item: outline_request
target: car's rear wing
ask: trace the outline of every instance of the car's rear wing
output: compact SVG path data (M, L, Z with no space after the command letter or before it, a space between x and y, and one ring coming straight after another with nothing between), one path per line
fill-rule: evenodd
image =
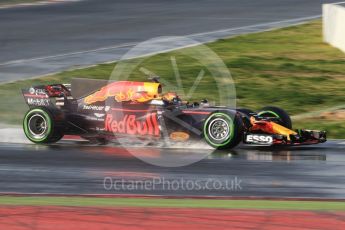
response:
M61 103L64 99L71 98L70 87L69 85L57 84L53 84L55 85L47 85L33 86L27 89L22 89L22 93L25 100L29 107L54 107L58 105L62 105Z

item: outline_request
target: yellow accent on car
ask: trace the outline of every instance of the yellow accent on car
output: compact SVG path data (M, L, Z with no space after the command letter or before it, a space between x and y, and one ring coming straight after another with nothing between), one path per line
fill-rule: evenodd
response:
M273 122L270 123L272 123L272 127L273 131L277 134L281 134L282 135L287 136L287 139L290 140L290 135L297 135L297 133L296 132L285 127Z

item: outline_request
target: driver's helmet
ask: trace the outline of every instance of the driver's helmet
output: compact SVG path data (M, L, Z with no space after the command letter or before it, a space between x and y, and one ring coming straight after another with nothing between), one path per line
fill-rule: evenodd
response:
M170 103L173 103L174 98L177 98L178 97L176 93L174 92L167 92L169 93L165 93L162 97L162 99Z

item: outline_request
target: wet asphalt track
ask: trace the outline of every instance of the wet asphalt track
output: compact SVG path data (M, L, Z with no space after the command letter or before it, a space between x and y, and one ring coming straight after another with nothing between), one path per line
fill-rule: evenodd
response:
M281 27L312 19L321 15L321 3L337 2L333 0L262 0L258 1L254 0L200 0L196 2L189 0L168 1L154 0L145 1L135 0L122 0L118 1L108 0L85 0L78 2L66 3L4 9L0 9L0 83L57 72L72 68L117 60L137 43L160 36L188 36L193 39L202 42L210 41L224 37Z
M241 147L227 152L216 152L206 159L188 166L175 168L168 168L153 166L135 158L122 148L81 145L68 142L47 146L0 144L0 192L30 193L89 194L129 194L240 196L307 197L336 198L345 198L345 144L331 141L322 145L272 150L268 148ZM118 56L126 51L126 44L139 42L153 37L165 35L184 35L246 26L317 15L321 14L321 3L334 1L295 0L278 1L270 0L256 1L252 0L238 1L199 1L197 5L192 1L146 1L144 5L139 1L86 0L81 2L34 7L6 9L0 10L0 82L22 78L68 68L83 63L94 63L98 61L114 60L113 54L99 52L94 55L79 54L62 56L66 53L77 52L111 46L119 46ZM135 150L147 158L158 158L168 154L191 158L202 154L204 150L164 149L147 148ZM122 189L105 189L103 184L105 176L124 185ZM145 188L139 185L134 191L131 186L133 182L154 181L155 185ZM51 62L46 56L60 55L58 61L55 57ZM33 62L26 60L38 57L46 57ZM187 188L192 183L194 189ZM250 28L244 32L252 32Z
M328 143L312 146L278 149L247 147L242 146L231 151L216 151L207 158L188 166L173 168L159 167L148 164L134 157L124 149L114 146L91 146L87 144L77 144L70 142L65 142L51 146L19 145L4 144L0 146L0 193L40 193L69 194L142 194L156 195L227 196L292 197L335 198L345 198L345 142L339 141L329 141ZM167 154L194 158L205 150L181 149L135 148L133 150L138 152L145 158L158 158ZM154 186L149 184L145 187L140 183L144 181L147 183L154 182ZM133 181L138 183L137 188L133 189ZM109 177L106 181L104 189L104 177ZM114 187L109 190L112 182Z
M227 28L245 26L262 23L304 17L321 14L321 2L333 2L329 0L321 1L315 0L286 0L282 1L270 0L244 0L240 1L232 0L202 0L197 2L190 0L167 1L155 0L142 1L138 0L85 0L77 2L18 8L0 9L0 62L54 55L117 45L141 41L159 36L186 35L196 33L208 32Z

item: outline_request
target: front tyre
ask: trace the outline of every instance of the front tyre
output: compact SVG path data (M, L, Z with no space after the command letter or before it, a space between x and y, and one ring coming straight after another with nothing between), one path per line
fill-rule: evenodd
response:
M204 136L207 143L213 147L219 149L227 149L232 148L236 146L241 142L243 135L243 129L241 117L236 114L236 112L223 111L219 111L211 113L208 118L205 120L203 130Z
M57 125L51 113L45 109L41 108L36 108L28 111L25 116L23 122L23 126L24 132L26 136L31 142L39 144L53 143L59 141L63 137L63 133L61 129Z
M267 117L278 118L279 120L279 124L289 129L292 129L292 122L290 117L288 113L284 110L280 108L272 106L269 106L262 108L257 114L262 117Z

